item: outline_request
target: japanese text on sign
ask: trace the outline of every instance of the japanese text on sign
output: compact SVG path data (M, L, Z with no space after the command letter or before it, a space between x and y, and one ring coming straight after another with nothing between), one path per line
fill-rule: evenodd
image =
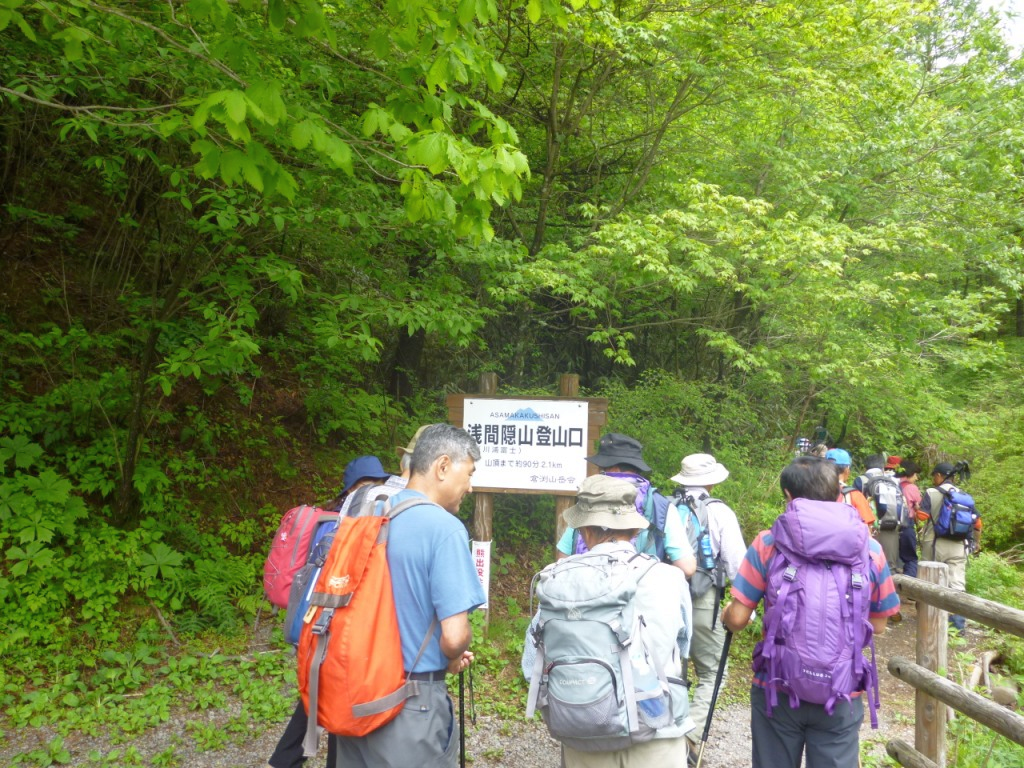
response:
M586 474L586 450L588 419L588 403L584 401L469 399L464 401L464 428L478 443L482 455L473 478L474 487L480 488L576 491Z

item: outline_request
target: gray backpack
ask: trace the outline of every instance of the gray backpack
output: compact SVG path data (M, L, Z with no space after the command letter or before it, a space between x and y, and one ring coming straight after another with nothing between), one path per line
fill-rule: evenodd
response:
M655 658L647 641L643 616L635 612L634 605L638 583L659 561L650 555L637 554L628 559L610 554L589 552L560 560L535 575L532 590L538 601L538 617L527 637L537 647L526 711L528 720L539 709L552 737L574 749L587 752L619 750L652 739L657 730L682 721L687 716L685 684L681 678L666 677L662 660Z
M723 597L726 580L725 565L720 555L715 557L712 550L709 526L709 518L708 505L721 501L706 494L695 496L678 489L672 499L684 523L686 533L697 562L696 572L688 579L692 599L700 598L713 587L719 591L719 601Z
M882 475L867 476L863 488L863 493L871 503L876 513L878 529L888 531L905 528L911 524L909 510L898 479L892 476Z

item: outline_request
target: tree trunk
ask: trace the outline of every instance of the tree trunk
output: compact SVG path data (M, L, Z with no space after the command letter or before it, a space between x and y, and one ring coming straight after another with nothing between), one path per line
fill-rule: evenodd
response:
M132 408L125 443L117 505L117 522L122 526L132 521L137 517L140 507L140 498L133 481L138 458L144 438L145 405L147 392L147 382L154 366L157 345L161 332L161 323L154 322L150 328L137 376Z
M398 402L408 401L414 392L414 377L418 371L424 348L426 333L422 328L410 335L405 333L400 334L391 371L389 390Z

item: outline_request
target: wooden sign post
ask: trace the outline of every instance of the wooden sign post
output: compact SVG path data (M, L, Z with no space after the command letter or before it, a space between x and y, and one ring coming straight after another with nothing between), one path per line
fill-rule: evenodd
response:
M494 498L492 493L486 492L474 492L474 506L473 533L475 541L490 542L493 536L493 508ZM480 395L484 397L494 397L497 393L497 373L483 373L480 377ZM451 421L451 395L449 401L449 418ZM458 426L464 426L460 421Z

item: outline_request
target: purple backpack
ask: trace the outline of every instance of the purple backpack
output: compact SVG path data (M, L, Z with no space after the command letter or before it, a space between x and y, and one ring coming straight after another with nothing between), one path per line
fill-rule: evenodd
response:
M776 550L768 566L764 621L764 639L754 649L754 671L766 675L766 712L770 717L780 692L788 695L791 708L805 702L823 705L830 716L839 700L850 701L852 693L866 690L872 725L877 730L878 680L872 627L869 620L872 585L870 576L869 531L854 508L845 504L799 499L793 500L771 528ZM862 652L870 647L870 661Z

